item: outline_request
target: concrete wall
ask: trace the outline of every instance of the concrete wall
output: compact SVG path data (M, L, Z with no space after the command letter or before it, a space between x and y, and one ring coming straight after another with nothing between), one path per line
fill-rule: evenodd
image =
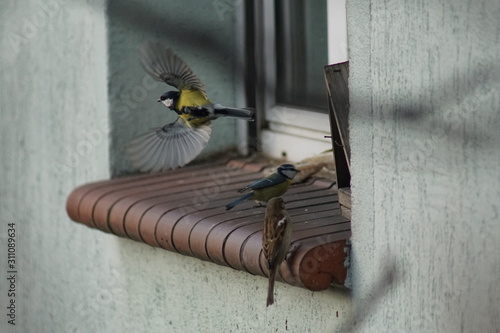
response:
M349 316L350 294L333 290L316 293L277 283L277 303L266 310L265 303L267 283L265 279L115 237L71 222L65 213L65 200L70 191L79 185L128 170L126 163L119 153L126 138L151 126L149 119L163 120L162 108L152 111L157 105L154 98L164 90L159 88L139 102L148 108L130 108L127 116L120 120L119 90L131 95L135 87L142 85L143 74L136 60L136 47L142 38L137 30L150 31L142 26L152 24L138 8L130 13L122 13L114 0L110 4L110 17L123 15L123 21L111 20L107 30L104 0L74 1L34 1L0 2L1 39L0 70L0 138L0 332L11 332L331 332L344 323ZM210 66L201 61L203 48L182 38L173 40L205 82L212 97L228 104L234 101L232 45L231 32L234 27L234 11L226 11L222 21L212 3L203 1L169 2L160 9L158 1L145 4L145 13L155 13L159 25L175 23L171 28L202 29L198 42L216 41L215 51L207 56ZM7 273L8 223L16 223L16 326L8 325L6 308L9 303ZM231 121L221 122L214 142L220 149L234 128ZM149 112L157 113L142 119L135 112ZM114 29L124 32L113 36ZM196 20L185 12L196 14Z
M117 246L109 237L77 226L69 222L65 212L65 197L74 186L88 181L109 177L108 158L107 72L106 33L103 1L93 1L90 5L82 1L74 2L55 0L49 1L1 2L0 9L1 38L0 73L1 80L0 127L0 182L1 186L0 215L0 309L0 332L80 332L73 327L80 327L82 332L102 327L105 312L92 311L93 298L107 289L113 257L111 250ZM7 223L15 223L16 235L16 271L15 297L7 297ZM10 299L14 299L16 306L16 326L8 325L7 309Z
M353 233L353 277L354 301L358 316L357 332L500 332L500 292L498 281L500 274L500 63L500 24L500 3L496 1L376 1L348 0L348 31L349 35L351 116L350 125L352 155Z

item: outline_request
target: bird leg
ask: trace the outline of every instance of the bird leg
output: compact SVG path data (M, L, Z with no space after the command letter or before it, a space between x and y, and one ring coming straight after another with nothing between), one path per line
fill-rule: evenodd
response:
M257 205L253 206L253 208L259 208L264 207L265 209L266 205L261 202L257 202Z
M292 261L295 256L297 251L301 246L301 244L299 243L293 243L292 245L285 256L284 262L285 261L290 272L291 274L292 270Z

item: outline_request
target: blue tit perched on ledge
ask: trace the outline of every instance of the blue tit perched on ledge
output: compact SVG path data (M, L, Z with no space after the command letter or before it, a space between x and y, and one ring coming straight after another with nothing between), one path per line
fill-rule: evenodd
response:
M248 108L230 108L217 104L212 103L207 96L203 84L184 61L171 50L166 48L157 42L148 42L141 47L141 63L146 72L158 81L164 82L178 89L178 91L167 91L157 100L179 115L175 121L160 128L155 129L132 140L128 149L128 153L133 166L144 172L153 171L162 171L181 167L193 160L207 145L212 132L211 121L220 117L232 117L250 121L254 120L254 109Z
M246 194L226 205L226 210L230 210L235 206L247 200L254 200L260 203L266 203L272 198L281 196L287 191L293 179L300 170L296 169L292 164L283 164L278 167L276 172L265 178L256 181L237 191L240 192L251 191Z
M292 231L292 223L289 216L286 211L282 198L278 197L269 200L267 204L264 223L262 242L262 247L264 256L266 259L266 265L269 271L268 282L268 287L267 306L274 304L274 284L277 273L281 264L284 260L290 247Z

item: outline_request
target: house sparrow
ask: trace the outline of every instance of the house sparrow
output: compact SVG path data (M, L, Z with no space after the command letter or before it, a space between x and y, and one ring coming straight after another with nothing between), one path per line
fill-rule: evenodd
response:
M263 252L266 259L266 265L269 271L269 278L267 302L267 306L274 304L274 284L277 272L289 249L290 245L292 230L292 224L289 215L287 214L283 200L279 197L275 197L268 201L266 209L262 242Z

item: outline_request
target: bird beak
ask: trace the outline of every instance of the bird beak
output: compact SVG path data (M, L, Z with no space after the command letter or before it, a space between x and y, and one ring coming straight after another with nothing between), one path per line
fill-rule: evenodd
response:
M161 99L158 99L157 102L161 102Z

